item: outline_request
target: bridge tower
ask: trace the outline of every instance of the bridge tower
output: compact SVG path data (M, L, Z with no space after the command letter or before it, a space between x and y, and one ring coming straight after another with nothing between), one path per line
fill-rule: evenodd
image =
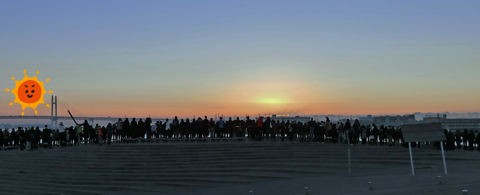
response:
M57 96L53 95L52 95L51 102L51 128L56 128L58 124L58 107Z

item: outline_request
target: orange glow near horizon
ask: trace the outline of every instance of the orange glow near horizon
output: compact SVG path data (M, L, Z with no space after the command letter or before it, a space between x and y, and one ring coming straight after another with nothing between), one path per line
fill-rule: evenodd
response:
M285 99L281 98L271 97L267 97L263 98L260 98L256 101L261 104L274 105L280 105L284 104L289 103L289 101Z
M101 116L138 118L151 117L157 118L178 116L183 117L247 116L253 116L273 114L309 115L320 114L361 115L370 114L374 115L395 114L410 114L416 112L474 112L480 108L475 105L476 100L474 96L467 98L463 97L429 96L418 93L411 97L350 90L340 88L333 90L326 86L315 85L297 80L284 80L271 78L247 82L231 83L200 94L195 91L188 91L176 93L144 94L132 94L92 97L88 95L80 96L73 94L58 94L60 103L59 114L67 117L67 110L71 110L75 116ZM1 107L0 115L11 115L19 109L15 107ZM46 108L39 108L39 115L49 115L50 110ZM34 115L29 110L25 115Z
M317 103L313 102L293 103L279 103L278 100L271 100L271 103L248 102L231 102L223 101L201 102L185 104L171 104L164 102L148 102L142 103L126 102L110 103L106 101L86 102L81 102L70 104L73 107L66 107L60 104L59 111L59 115L67 116L67 110L71 110L75 116L89 116L141 118L150 117L158 118L178 116L183 118L200 117L206 116L210 117L221 116L238 116L242 117L247 115L254 116L269 114L297 114L301 115L320 114L361 115L370 114L374 115L403 114L410 114L416 112L475 112L477 108L465 109L457 109L462 106L468 106L468 104L452 104L432 109L432 105L438 105L434 104L426 105L407 103L402 102L395 105L390 104L387 102L380 102L377 104L365 104L354 102L329 102ZM4 112L9 111L15 113L19 109L16 106L12 107L6 107L7 110L2 110L2 115L12 115ZM50 112L48 108L39 108L39 115L49 115ZM33 115L33 112L27 110L26 115Z

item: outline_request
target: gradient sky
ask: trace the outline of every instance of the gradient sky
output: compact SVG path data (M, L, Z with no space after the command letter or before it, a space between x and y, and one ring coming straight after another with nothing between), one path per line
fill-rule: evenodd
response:
M450 1L436 0L414 1L345 1L341 0L321 1L242 0L160 1L83 0L33 1L0 1L0 88L13 88L12 74L21 79L24 68L31 74L40 69L40 79L52 78L52 82L46 84L46 89L53 89L59 97L60 114L65 115L68 108L78 115L111 116L197 116L221 114L236 115L272 113L319 114L386 114L424 112L472 112L480 110L480 1ZM20 105L8 106L15 96L3 91L0 95L0 115L15 115L20 113ZM40 115L49 115L49 110L40 105ZM27 110L25 115L32 115L33 111Z

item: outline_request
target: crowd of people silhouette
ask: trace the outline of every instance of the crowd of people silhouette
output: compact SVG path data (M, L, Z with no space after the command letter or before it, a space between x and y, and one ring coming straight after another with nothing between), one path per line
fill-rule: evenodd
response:
M269 117L259 117L255 120L248 117L244 119L230 117L226 120L222 117L216 120L206 117L202 118L184 119L175 118L154 122L151 118L141 119L120 119L115 123L110 123L106 126L92 125L85 120L82 124L65 128L61 122L57 129L50 129L47 125L43 128L35 127L25 129L20 127L16 129L8 129L0 130L0 145L2 149L8 149L17 148L21 150L27 149L31 150L41 147L51 148L57 146L64 146L84 144L110 144L114 142L149 142L153 141L160 142L194 142L244 140L260 141L301 142L322 142L379 145L404 145L401 128L391 126L378 126L374 124L363 125L357 120L352 121L348 120L334 123L327 118L323 121L311 120L307 122L276 120ZM462 131L445 131L446 139L444 143L447 150L459 149L468 150L480 150L480 133L466 130ZM419 146L425 143L414 143L414 145Z

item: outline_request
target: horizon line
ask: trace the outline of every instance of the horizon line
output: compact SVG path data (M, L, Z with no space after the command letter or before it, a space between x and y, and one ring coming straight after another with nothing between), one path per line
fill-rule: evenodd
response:
M240 115L234 114L228 115L230 114L217 114L212 116L218 117L229 117L252 116L274 116L272 115L281 116L340 116L400 116L422 114L480 114L480 110L475 112L422 112L400 113L373 114L351 114L331 113L327 114L323 113L313 114L275 114L271 113L248 115L250 114L244 114ZM202 118L206 116L210 119L212 115L197 115L193 114L192 116L186 117L183 115L159 116L146 116L142 117L134 116L109 116L93 115L87 116L89 115L73 116L76 118L103 118L107 119L116 118L114 119L123 118L153 118L157 119L168 118L172 118L176 116L179 118L192 118L190 117L198 118ZM51 118L51 115L23 115L25 116L19 115L0 115L0 119L11 118ZM71 117L67 115L61 115L56 118L66 118L70 119Z

